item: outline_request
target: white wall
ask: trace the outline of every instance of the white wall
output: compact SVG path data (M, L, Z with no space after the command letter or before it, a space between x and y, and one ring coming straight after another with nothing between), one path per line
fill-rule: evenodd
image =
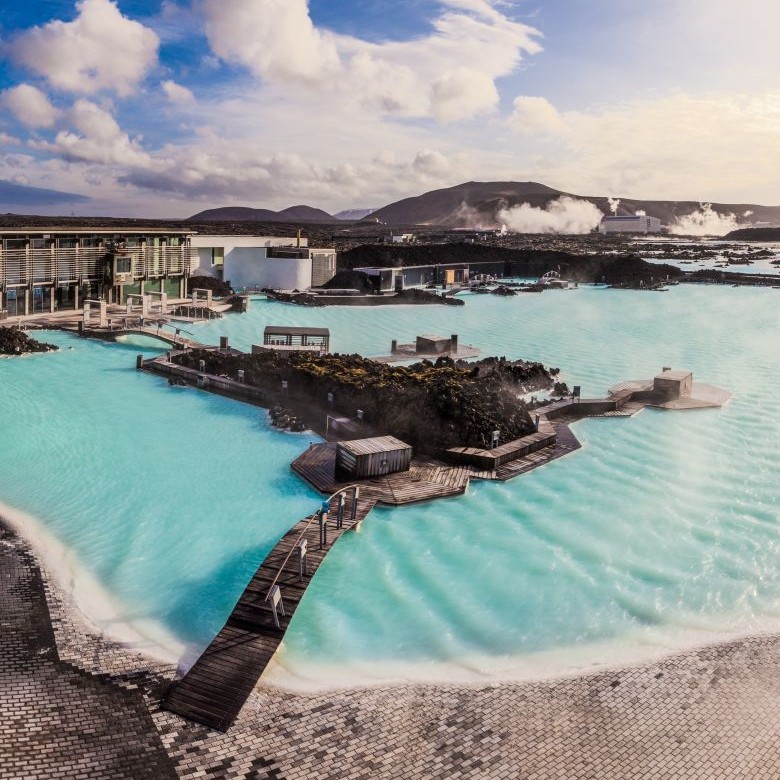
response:
M235 248L226 255L223 276L236 291L245 288L270 288L288 290L296 289L301 290L307 289L311 284L311 260L304 258L267 258L265 248Z
M214 266L211 262L212 248L222 248L226 263L231 252L237 249L263 249L269 247L297 246L297 237L248 236L194 234L191 239L191 245L194 251L191 271L192 275L197 275L217 277L220 266ZM300 243L302 247L308 247L308 238L301 238ZM265 252L258 252L258 257L265 257ZM231 278L225 274L225 280Z

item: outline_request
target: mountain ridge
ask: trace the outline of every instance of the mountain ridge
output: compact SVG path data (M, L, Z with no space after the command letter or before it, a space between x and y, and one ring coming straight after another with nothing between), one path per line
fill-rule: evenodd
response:
M305 205L295 205L279 211L234 206L222 207L207 209L184 220L186 222L197 222L224 221L228 222L243 221L266 222L289 222L334 223L338 221L336 217L320 209Z
M535 208L544 209L552 202L562 197L590 202L606 215L612 213L610 197L604 196L583 196L555 189L536 182L472 182L430 191L418 196L403 199L376 210L371 215L371 220L378 220L389 225L423 225L447 227L499 227L501 223L498 215L501 210L526 204ZM660 200L619 198L615 214L625 216L641 211L668 224L701 209L703 201ZM780 206L765 206L758 204L725 204L712 202L712 210L721 215L734 214L738 219L748 212L757 221L780 221Z

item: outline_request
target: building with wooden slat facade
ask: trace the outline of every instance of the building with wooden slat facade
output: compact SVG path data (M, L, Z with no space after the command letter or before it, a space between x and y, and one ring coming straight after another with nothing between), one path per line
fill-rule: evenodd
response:
M412 447L404 442L392 436L382 436L373 438L350 440L337 443L336 469L342 474L352 479L375 477L409 470L412 457Z

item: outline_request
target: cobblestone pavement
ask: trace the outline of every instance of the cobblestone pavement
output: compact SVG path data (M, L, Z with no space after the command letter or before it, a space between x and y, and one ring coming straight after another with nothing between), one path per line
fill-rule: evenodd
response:
M139 688L128 677L114 681L107 677L89 674L61 660L58 655L40 573L34 558L11 532L0 525L0 707L0 778L24 780L35 778L91 779L126 778L130 780L177 778L172 762L165 753Z
M481 687L413 685L302 696L259 685L230 731L222 735L158 709L160 692L173 673L88 632L66 595L56 589L43 571L58 652L81 676L90 674L105 688L109 678L116 687L142 697L179 777L254 780L408 780L426 779L523 780L618 780L723 779L780 780L780 637L757 637L681 654L666 660L583 677L544 682L486 685ZM122 743L133 744L137 761L151 761L149 722L138 715L132 726L135 742L123 732ZM40 777L79 777L78 773L62 773L54 761ZM112 733L117 719L104 721L104 734ZM145 774L140 771L128 777L168 777L165 773ZM5 601L1 602L0 619L6 624ZM99 752L93 766L103 767ZM94 772L84 777L113 776ZM4 776L0 748L0 778Z

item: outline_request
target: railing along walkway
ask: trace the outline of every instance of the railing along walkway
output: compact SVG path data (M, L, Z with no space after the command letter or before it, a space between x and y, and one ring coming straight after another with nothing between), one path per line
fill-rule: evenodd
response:
M222 731L230 727L282 640L297 607L318 568L333 545L343 533L356 527L369 513L376 502L360 495L354 487L349 487L327 501L328 515L317 512L296 523L273 548L253 576L234 608L226 624L183 678L172 685L162 702L163 708L184 717Z

